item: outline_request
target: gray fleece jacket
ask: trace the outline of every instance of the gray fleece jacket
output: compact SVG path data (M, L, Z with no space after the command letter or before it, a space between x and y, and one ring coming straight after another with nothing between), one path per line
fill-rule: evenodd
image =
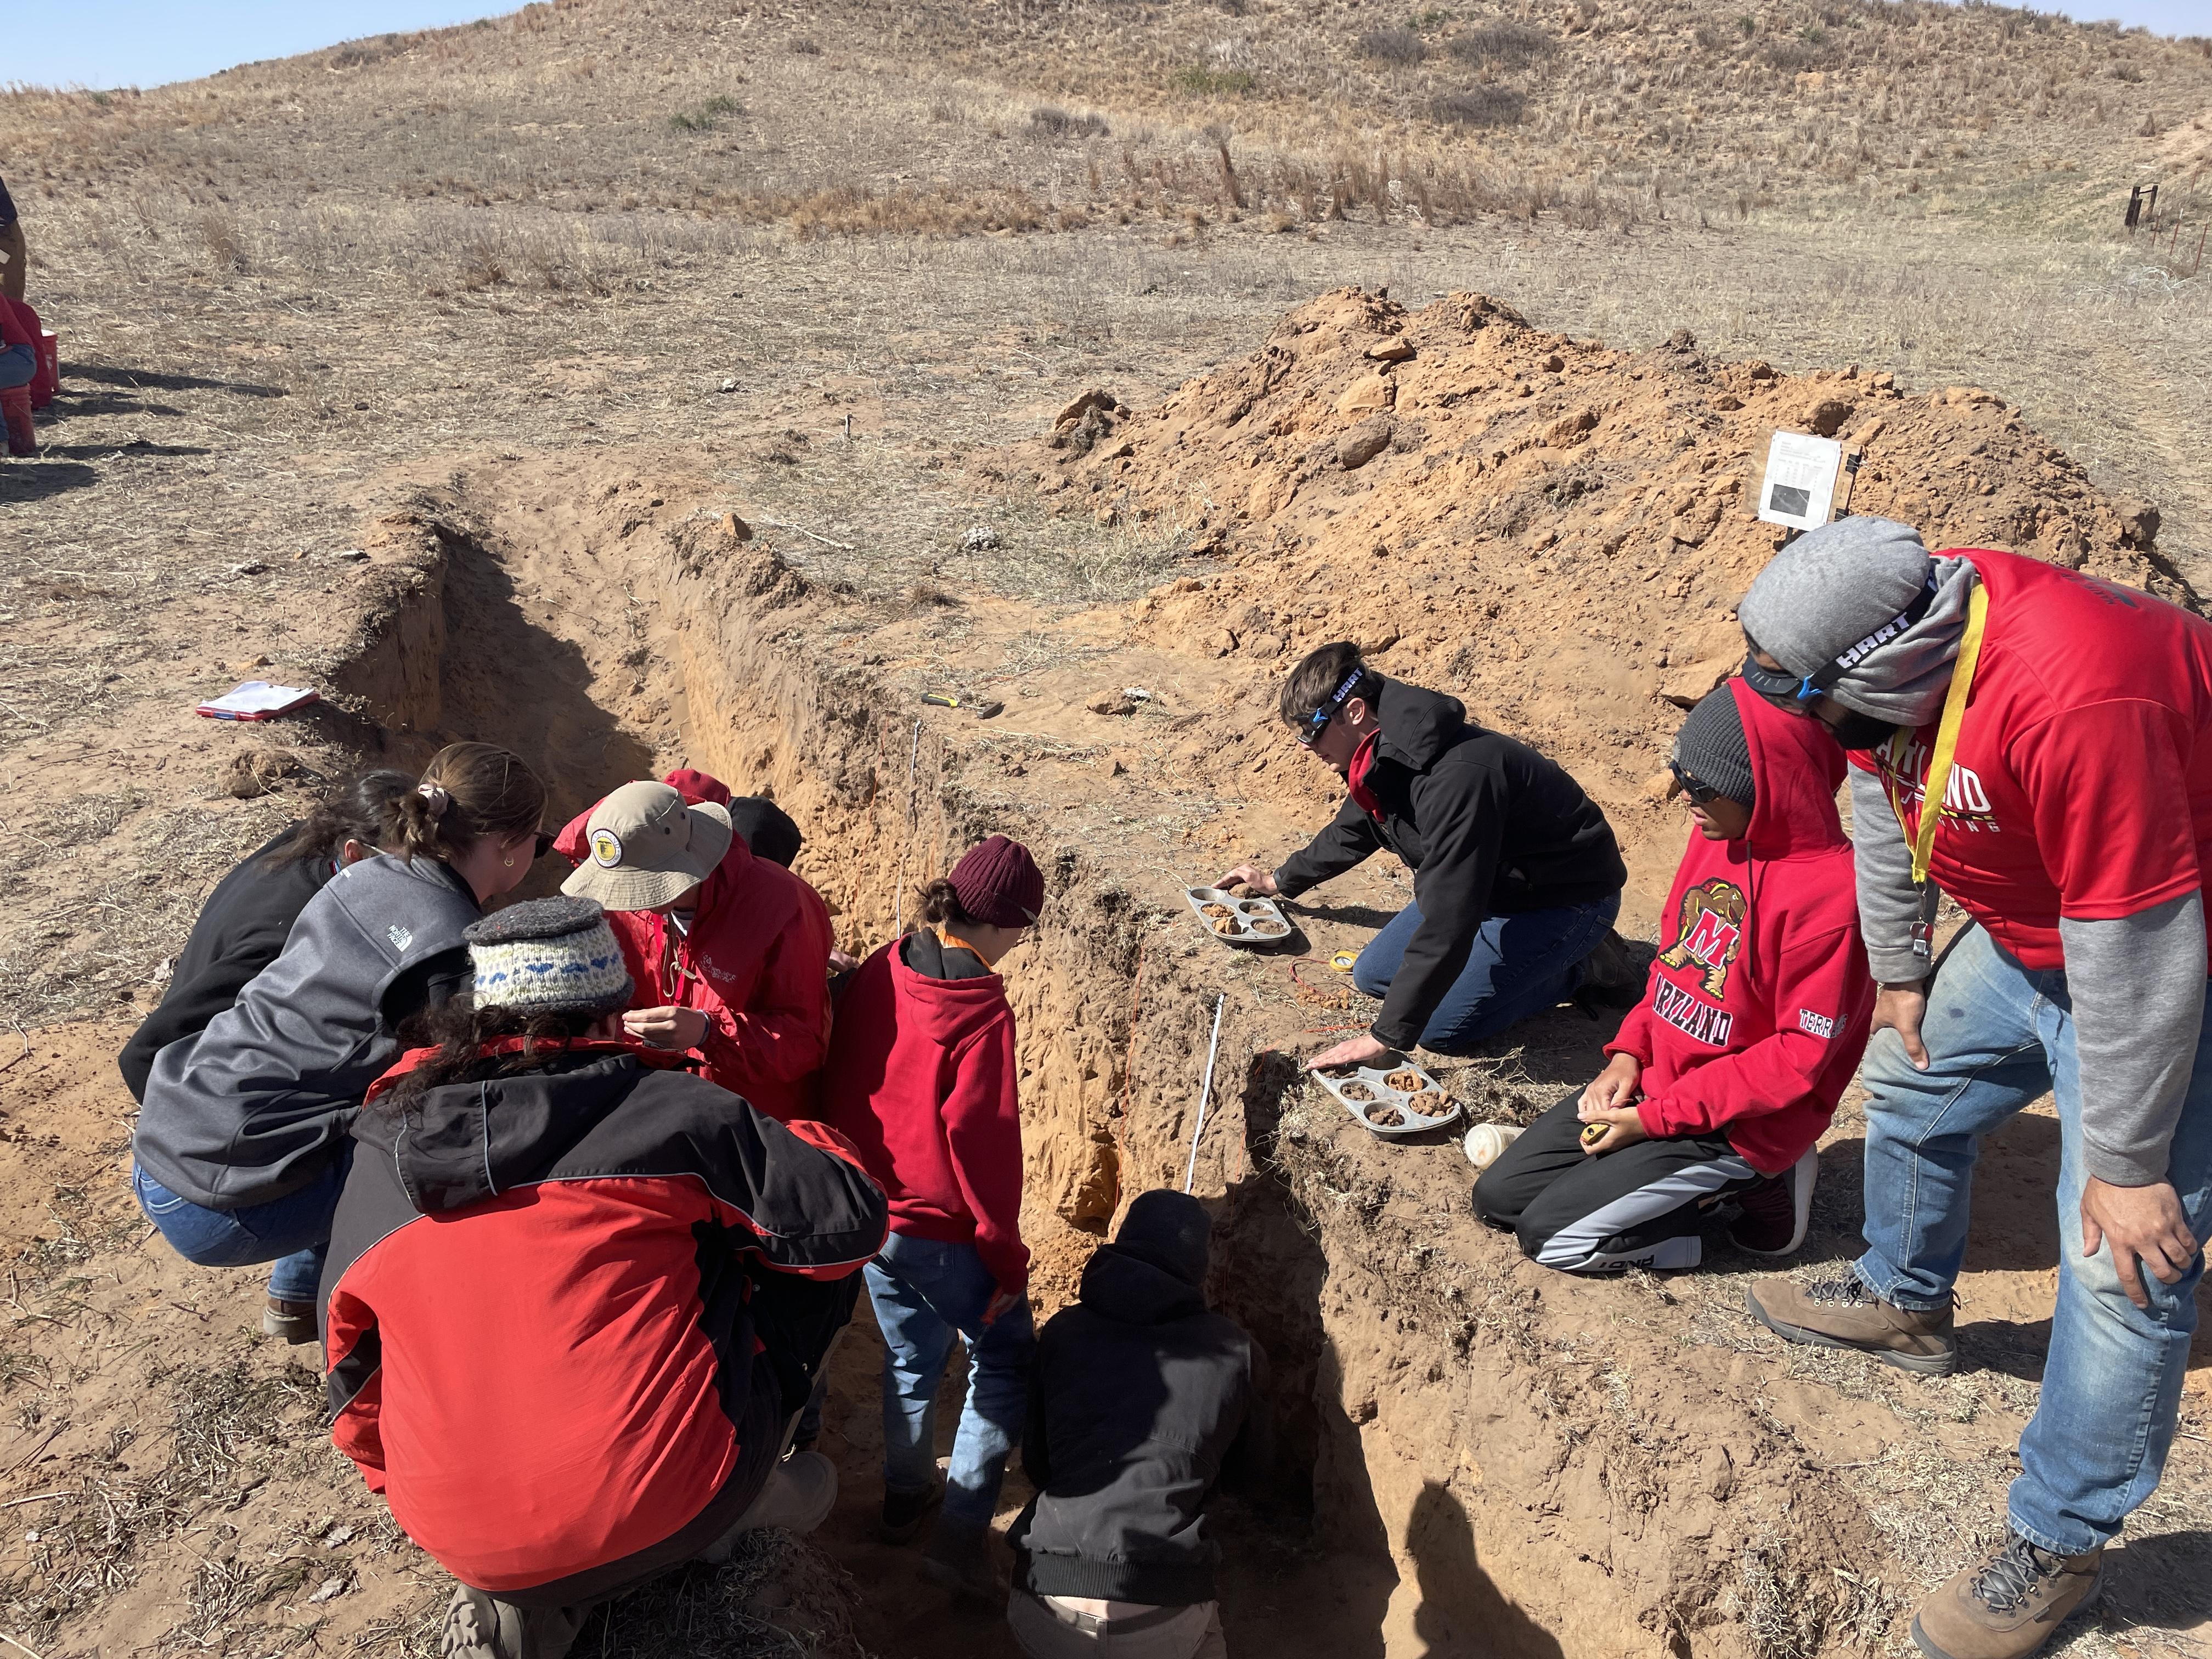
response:
M170 1191L210 1209L236 1210L279 1199L311 1183L344 1143L364 1091L399 1053L384 1002L394 982L428 959L464 945L463 931L482 915L471 892L443 863L379 855L343 868L301 911L280 955L202 1030L163 1047L155 1058L131 1146L137 1164Z

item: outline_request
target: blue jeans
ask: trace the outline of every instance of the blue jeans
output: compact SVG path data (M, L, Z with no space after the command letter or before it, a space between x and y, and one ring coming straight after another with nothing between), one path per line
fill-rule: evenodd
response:
M37 365L34 349L31 346L20 344L0 349L0 389L10 389L29 385L36 374Z
M1580 964L1603 939L1620 913L1620 894L1583 904L1486 919L1459 975L1431 1015L1419 1040L1421 1046L1440 1054L1462 1054L1524 1018L1547 1011L1572 994L1581 983ZM1417 904L1409 903L1360 951L1352 970L1353 982L1365 995L1384 997L1422 917Z
M143 1211L179 1254L197 1265L225 1267L273 1261L268 1295L277 1300L297 1304L314 1304L329 1245L333 1216L350 1166L353 1143L346 1141L331 1166L309 1186L267 1203L228 1211L204 1207L172 1192L133 1164L131 1188Z
M2196 1316L2195 1292L2204 1266L2201 1250L2180 1282L2168 1286L2142 1270L2151 1308L2137 1310L2120 1285L2108 1243L2092 1256L2082 1254L2080 1075L2064 974L2027 969L1976 927L1949 951L1934 981L1922 1031L1929 1069L1915 1069L1893 1030L1877 1032L1866 1055L1865 1253L1854 1269L1869 1290L1900 1307L1927 1310L1948 1305L1965 1250L1972 1176L1981 1139L2047 1091L2054 1095L2061 1131L2058 1285L2039 1407L2020 1442L2021 1472L2008 1492L2010 1524L2042 1549L2078 1554L2107 1542L2156 1487L2173 1433ZM2183 1113L2171 1144L2168 1174L2197 1238L2212 1230L2212 1022L2208 1022L2197 1053Z
M1023 1433L1035 1334L1027 1297L986 1328L981 1317L998 1287L972 1245L936 1242L893 1231L864 1273L886 1351L883 1395L886 1488L912 1493L934 1484L934 1403L956 1332L966 1344L972 1362L969 1387L948 1471L943 1517L956 1525L987 1528L995 1512L1006 1459Z

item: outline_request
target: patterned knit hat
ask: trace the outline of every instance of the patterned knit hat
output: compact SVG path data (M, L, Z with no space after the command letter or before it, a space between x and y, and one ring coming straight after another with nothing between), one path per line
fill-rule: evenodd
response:
M628 1007L634 987L600 904L588 899L552 897L512 905L468 927L465 932L474 973L473 1002L476 1008L508 1007L526 1014L577 1014L599 1017Z

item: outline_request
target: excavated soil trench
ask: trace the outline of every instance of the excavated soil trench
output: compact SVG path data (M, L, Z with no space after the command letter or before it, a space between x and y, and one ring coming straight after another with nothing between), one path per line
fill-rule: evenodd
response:
M577 811L613 783L689 763L780 802L808 837L797 867L831 902L844 948L864 952L890 935L913 889L980 836L1005 830L1036 848L1050 888L1042 933L1007 964L1019 1028L1028 1169L1024 1214L1042 1315L1060 1304L1128 1194L1194 1175L1218 1224L1213 1298L1255 1332L1273 1356L1288 1449L1273 1491L1225 1507L1224 1613L1232 1648L1353 1655L1816 1655L1894 1644L1899 1607L1998 1516L2010 1449L2032 1406L2054 1255L2055 1125L2025 1117L1984 1153L1969 1273L1968 1373L1938 1383L1899 1379L1844 1357L1784 1348L1741 1316L1741 1285L1757 1264L1727 1254L1688 1278L1585 1284L1539 1273L1468 1212L1468 1166L1449 1138L1380 1143L1300 1078L1291 1055L1359 1016L1312 958L1359 943L1408 895L1395 872L1364 869L1297 915L1302 963L1232 953L1195 933L1176 890L1218 869L1223 850L1284 843L1297 818L1253 799L1201 800L1152 763L1240 692L1204 658L1148 651L1118 608L1061 620L1066 635L1120 640L1108 658L1008 692L1030 700L993 725L918 707L880 668L906 623L842 587L815 586L765 544L733 537L707 483L613 470L581 477L549 465L423 494L369 541L374 604L337 684L362 751L412 760L461 735L507 743L544 766L558 814ZM840 1458L847 1495L819 1542L854 1575L860 1637L889 1657L1013 1651L1000 1625L954 1614L913 1575L911 1553L875 1545L877 1344L865 1308L839 1358L824 1448ZM1473 1115L1524 1119L1595 1071L1606 1030L1567 1011L1529 1024L1514 1055L1439 1068ZM1087 738L1080 689L1142 679L1172 714L1149 751ZM1808 1259L1846 1258L1856 1225L1856 1118L1839 1115ZM975 596L964 652L998 662L1034 611ZM2115 1592L2154 1611L2169 1563L2122 1553ZM1217 996L1224 1012L1213 1110L1192 1152L1197 1087ZM1013 1474L1004 1515L1027 1496Z

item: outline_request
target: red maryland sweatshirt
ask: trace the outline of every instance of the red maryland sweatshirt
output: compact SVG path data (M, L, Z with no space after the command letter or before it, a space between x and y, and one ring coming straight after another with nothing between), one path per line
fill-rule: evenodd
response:
M1001 978L966 950L949 947L926 929L884 946L857 968L837 1006L823 1085L823 1116L855 1146L865 1169L890 1198L891 1231L934 1241L971 1243L1002 1291L1019 1291L1026 1286L1029 1254L1018 1234L1024 1158L1017 1103L1014 1021Z
M1693 826L1662 920L1662 949L1651 967L1647 998L1628 1016L1607 1053L1632 1054L1642 1064L1640 1119L1654 1138L1722 1131L1745 1160L1765 1174L1783 1172L1819 1139L1856 1067L1867 1039L1875 992L1857 925L1852 848L1841 826L1835 798L1844 773L1844 757L1820 721L1778 711L1738 679L1731 686L1748 741L1757 801L1747 834L1737 842L1707 841Z

